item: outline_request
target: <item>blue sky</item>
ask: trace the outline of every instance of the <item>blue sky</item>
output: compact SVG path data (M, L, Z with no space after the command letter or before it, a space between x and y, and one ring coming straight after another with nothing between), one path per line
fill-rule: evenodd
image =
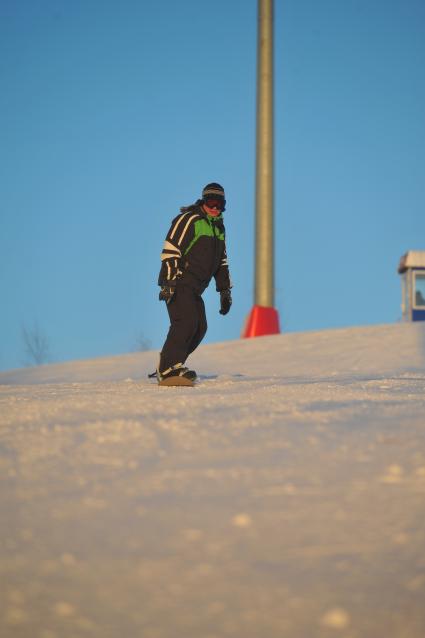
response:
M0 0L0 336L0 370L25 364L22 328L36 326L48 337L52 361L122 353L133 350L141 333L157 349L161 348L169 323L156 285L161 247L170 222L181 206L194 202L207 182L216 180L225 186L228 204L225 215L235 304L227 318L218 314L218 296L212 284L204 295L210 325L205 343L237 338L253 302L256 37L257 1L130 1ZM300 331L342 326L396 322L400 317L400 285L396 270L399 257L408 249L425 249L425 4L420 0L275 0L275 189L276 303L283 331Z

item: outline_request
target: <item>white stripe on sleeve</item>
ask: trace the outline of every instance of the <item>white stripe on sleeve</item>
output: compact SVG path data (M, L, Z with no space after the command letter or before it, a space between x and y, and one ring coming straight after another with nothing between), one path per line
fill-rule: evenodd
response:
M178 242L178 245L181 245L183 239L192 220L199 216L198 215L197 213L193 215L192 215L187 222L183 231Z
M173 239L178 227L183 220L183 219L189 215L189 213L185 213L179 217L175 224L171 234L170 235L170 239Z

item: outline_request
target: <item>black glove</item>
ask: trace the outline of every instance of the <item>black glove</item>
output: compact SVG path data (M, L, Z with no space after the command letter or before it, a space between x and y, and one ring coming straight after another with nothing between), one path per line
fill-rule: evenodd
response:
M227 289L225 290L220 291L220 314L225 315L228 313L232 304L231 289Z
M174 296L176 290L175 286L164 286L166 285L162 286L159 295L159 300L161 301L165 301L168 305L172 300Z

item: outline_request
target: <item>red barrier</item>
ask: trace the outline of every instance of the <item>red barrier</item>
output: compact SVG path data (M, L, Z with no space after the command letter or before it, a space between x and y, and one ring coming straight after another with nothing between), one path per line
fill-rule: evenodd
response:
M271 335L280 333L279 320L279 316L277 310L272 307L267 307L255 305L248 316L242 333L242 338L248 338L260 336Z

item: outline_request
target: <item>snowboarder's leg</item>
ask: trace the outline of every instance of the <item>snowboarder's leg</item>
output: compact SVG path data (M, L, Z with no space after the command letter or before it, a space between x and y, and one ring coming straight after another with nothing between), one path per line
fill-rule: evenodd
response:
M159 370L161 373L178 364L184 364L187 357L189 347L198 331L199 325L199 305L197 301L198 295L189 287L180 285L177 289L173 299L167 306L170 319L170 326L167 337L163 346L160 357Z
M207 322L204 302L200 294L196 299L197 312L198 320L198 326L196 331L192 338L190 343L188 347L187 356L188 356L198 347L205 335L207 331Z

